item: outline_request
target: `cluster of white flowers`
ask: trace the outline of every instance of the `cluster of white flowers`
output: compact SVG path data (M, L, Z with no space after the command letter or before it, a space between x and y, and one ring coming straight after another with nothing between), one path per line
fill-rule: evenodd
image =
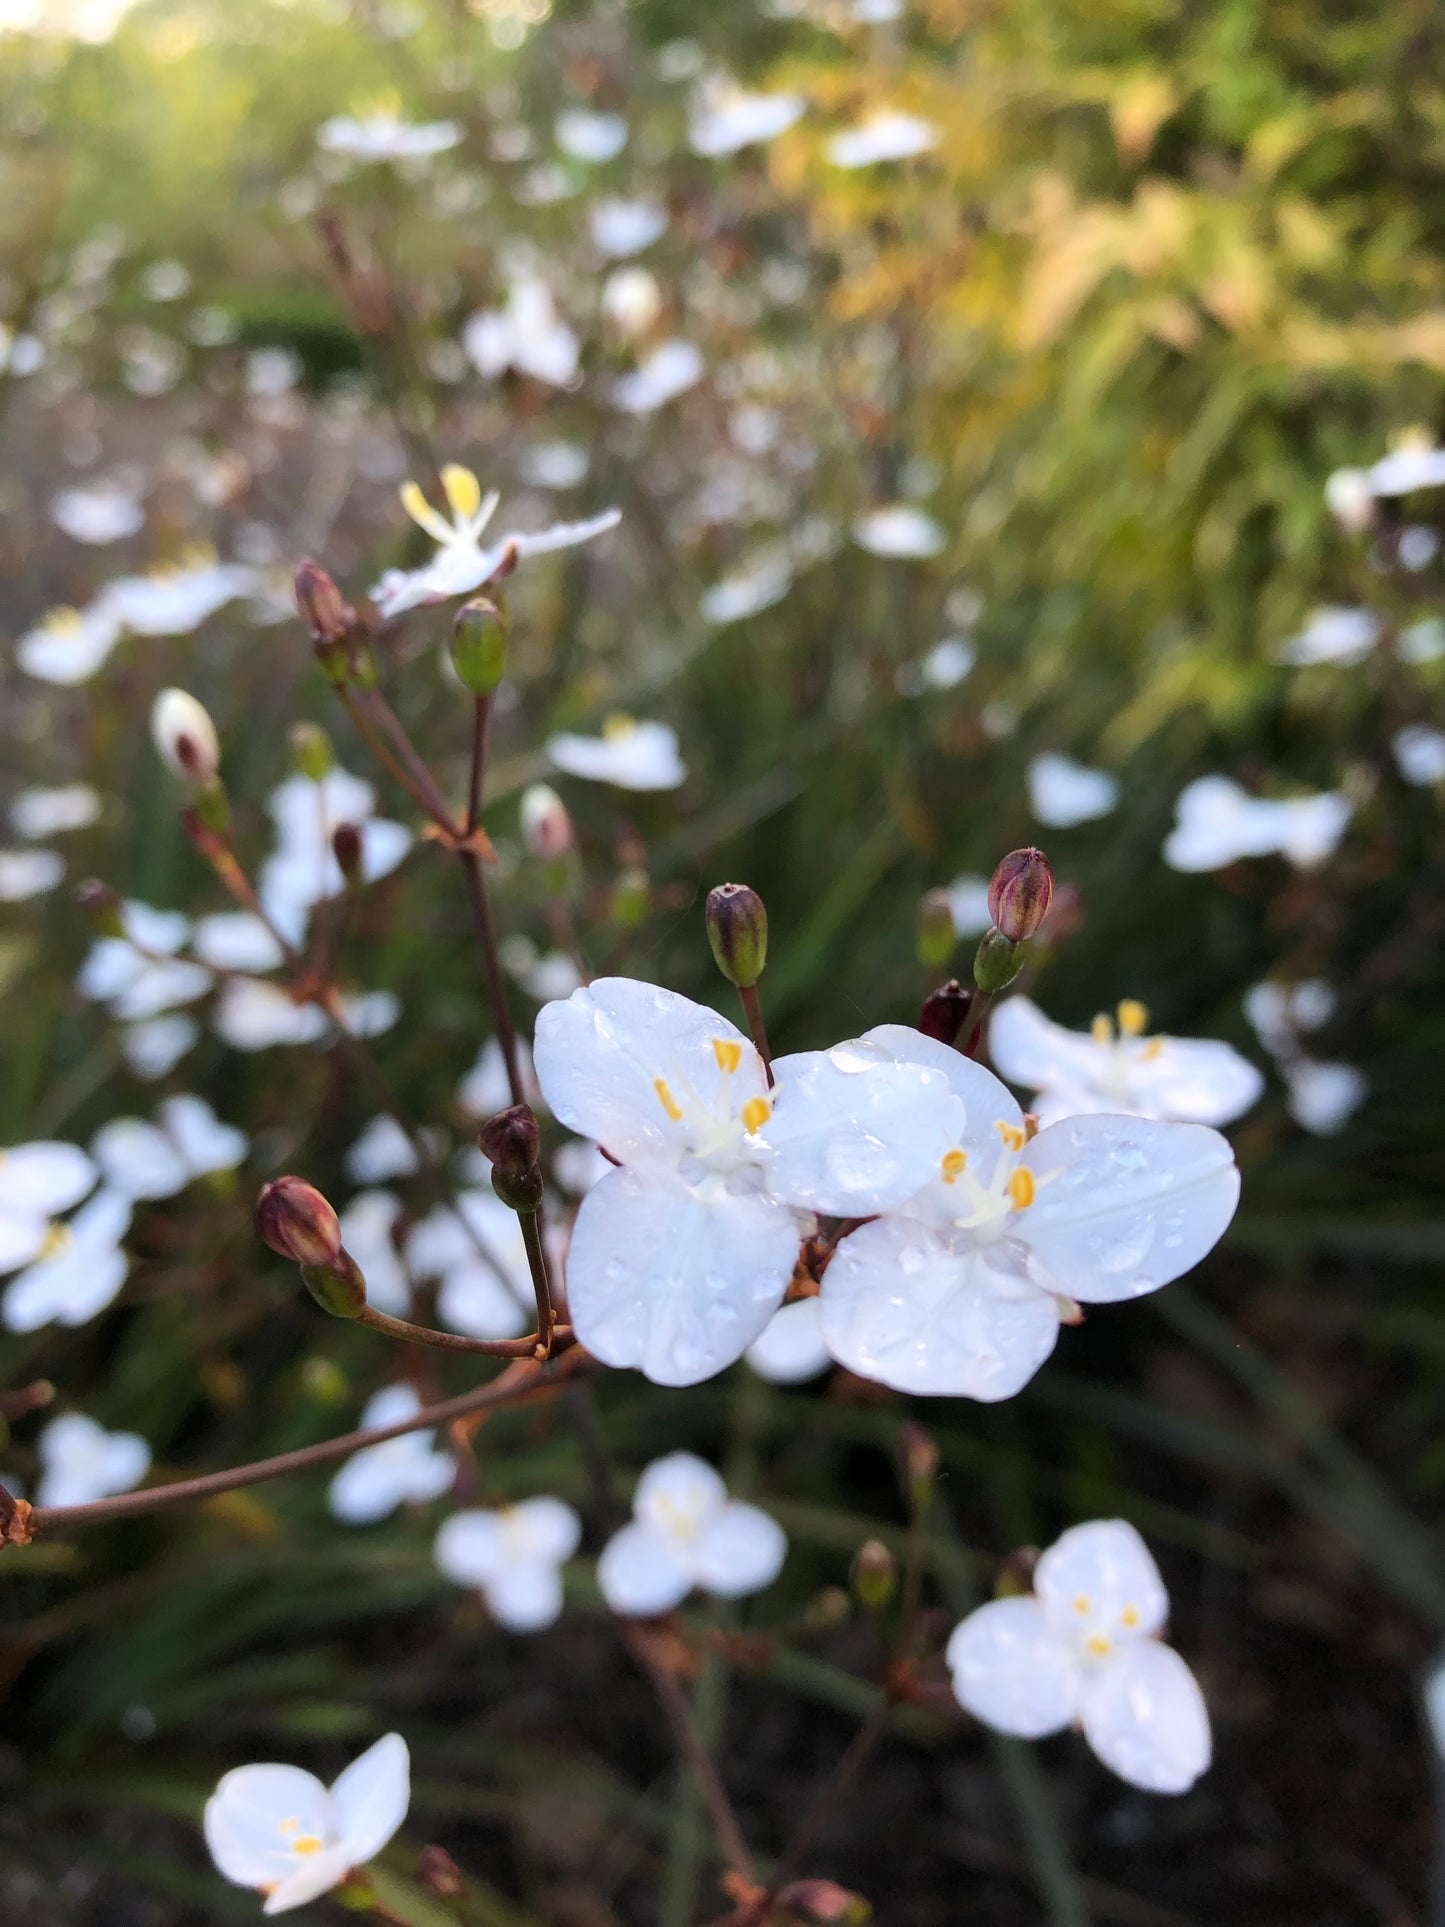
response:
M1244 857L1279 854L1301 869L1318 866L1334 853L1353 814L1353 804L1343 792L1327 792L1287 799L1253 798L1230 779L1216 774L1195 779L1180 793L1175 806L1176 822L1164 845L1165 860L1176 870L1189 873L1217 870Z
M1316 1135L1331 1135L1341 1130L1369 1093L1366 1077L1355 1065L1312 1057L1302 1040L1328 1023L1336 1007L1335 993L1323 979L1306 979L1289 986L1270 980L1254 985L1244 996L1244 1012L1264 1048L1270 1053L1287 1088L1289 1113L1302 1128Z
M187 636L226 604L262 588L259 572L247 565L222 563L210 551L196 550L176 564L143 574L116 578L82 609L56 608L15 642L15 658L21 669L34 678L61 686L88 682L99 672L125 633L148 637Z

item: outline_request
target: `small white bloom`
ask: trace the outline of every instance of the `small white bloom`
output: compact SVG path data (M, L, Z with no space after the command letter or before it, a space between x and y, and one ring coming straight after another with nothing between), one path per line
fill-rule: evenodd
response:
M926 687L943 690L955 687L968 676L977 658L976 647L963 637L948 637L940 641L923 659L919 666L922 680Z
M1149 1792L1182 1794L1211 1764L1209 1717L1196 1681L1184 1661L1160 1639L1169 1602L1155 1563L1134 1527L1121 1520L1098 1520L1070 1529L1039 1558L1032 1596L998 1599L978 1608L954 1630L946 1650L956 1697L964 1708L991 1728L1028 1738L1041 1737L1078 1722L1097 1757L1119 1777Z
M1368 471L1357 468L1343 468L1332 473L1327 479L1324 492L1327 508L1341 526L1352 533L1360 533L1369 528L1375 518L1375 494Z
M410 1799L409 1754L402 1736L392 1732L381 1739L344 1770L329 1790L309 1772L287 1765L266 1763L243 1766L225 1774L205 1807L204 1830L207 1847L220 1874L234 1885L256 1889L266 1895L263 1913L271 1916L296 1909L335 1887L353 1870L372 1860L391 1839L405 1819Z
M363 162L410 160L423 160L455 147L463 137L462 127L453 120L415 124L403 122L395 111L380 108L362 117L338 116L324 122L317 131L317 143L323 150Z
M333 1516L348 1524L372 1524L384 1519L404 1503L427 1503L451 1489L457 1468L449 1453L434 1449L434 1432L423 1429L363 1448L347 1459L328 1487L328 1503ZM409 1385L391 1385L374 1394L360 1415L361 1430L396 1424L414 1416L421 1408L419 1397Z
M278 985L235 977L220 985L210 1021L217 1036L237 1050L256 1051L280 1045L315 1043L327 1035L330 1027L326 1014L313 1004L298 1004Z
M248 1154L249 1142L244 1133L219 1121L209 1105L199 1097L179 1095L165 1098L157 1110L157 1124L133 1117L118 1118L101 1127L92 1141L91 1152L111 1192L131 1200L157 1200L174 1196L198 1177L236 1168Z
M52 1321L69 1326L81 1325L111 1303L125 1281L130 1263L120 1244L130 1225L132 1210L130 1199L102 1188L65 1223L52 1226L36 1261L12 1280L5 1293L0 1319L9 1331L30 1332Z
M87 828L97 820L101 811L101 799L94 789L82 782L51 788L32 788L19 793L11 807L11 822L17 834L29 841Z
M1066 755L1046 752L1034 758L1028 766L1027 781L1031 811L1038 821L1050 827L1067 828L1108 815L1117 806L1120 785L1106 772L1085 767Z
M167 1076L199 1040L200 1028L191 1017L178 1013L169 1013L141 1020L123 1027L120 1039L122 1053L132 1074L142 1081L155 1082Z
M482 1047L475 1062L458 1087L457 1096L462 1107L474 1117L486 1118L510 1106L513 1101L501 1045L496 1038L490 1038ZM536 1083L530 1048L524 1039L518 1039L516 1045L520 1070L526 1101L535 1105L540 1103L541 1095Z
M934 148L938 138L938 128L919 117L895 111L882 111L872 115L857 127L835 135L826 146L827 159L840 168L852 169L915 157Z
M747 1363L757 1374L770 1382L787 1385L802 1383L818 1377L833 1363L822 1331L820 1300L815 1296L783 1304L744 1355Z
M197 957L212 968L249 973L263 973L277 968L283 960L281 946L262 920L251 912L239 911L212 913L196 922L191 946Z
M1281 1067L1288 1089L1288 1107L1291 1115L1302 1128L1316 1135L1331 1135L1341 1130L1368 1095L1368 1080L1356 1066L1338 1062L1323 1062L1299 1055Z
M637 339L649 333L663 310L663 293L656 277L645 267L631 266L617 269L609 274L601 289L600 306L604 318L628 338Z
M174 956L191 934L190 921L181 913L160 911L137 901L128 901L121 912L125 936L98 938L92 945L76 977L76 988L85 998L106 1004L112 1015L124 1022L140 1022L197 1000L208 992L213 982L210 972L200 964Z
M637 791L676 789L686 779L687 769L680 757L676 733L667 725L654 721L639 721L620 715L607 718L600 738L562 732L548 740L545 753L557 769L586 780L611 783L617 787Z
M1402 439L1401 446L1375 463L1368 472L1369 485L1375 497L1390 497L1408 494L1420 489L1445 485L1445 450L1434 446L1426 435L1416 434Z
M411 1307L411 1288L392 1233L402 1209L399 1199L391 1192L377 1189L358 1192L338 1215L342 1243L362 1272L366 1282L367 1302L379 1310L395 1316L407 1316Z
M410 1137L394 1117L382 1114L374 1117L347 1152L344 1161L345 1173L353 1183L364 1186L380 1184L391 1178L410 1176L418 1169L417 1153Z
M600 164L615 158L625 147L628 137L627 123L620 115L570 107L557 115L554 125L556 143L570 158L585 163Z
M589 230L594 244L600 252L613 258L626 258L643 251L657 241L666 229L668 221L667 210L661 202L646 198L634 199L606 198L595 203L588 213Z
M748 618L778 604L788 592L794 580L791 558L785 546L775 545L759 551L731 574L721 579L701 595L699 607L704 620L720 626Z
M50 892L58 885L65 873L65 861L56 851L33 849L0 849L0 902L22 902Z
M1275 1057L1289 1057L1298 1047L1300 1033L1318 1030L1334 1015L1337 1000L1331 987L1323 979L1305 979L1292 986L1285 986L1273 980L1265 980L1251 987L1243 997L1244 1014L1265 1048Z
M344 992L340 998L341 1018L344 1029L353 1037L365 1039L381 1035L393 1027L401 1014L400 1000L390 991L375 991L364 993Z
M1439 659L1445 652L1445 622L1436 616L1420 620L1407 626L1400 632L1397 643L1397 651L1402 660L1415 665Z
M947 538L944 529L923 510L910 503L897 503L877 508L853 523L852 534L855 542L870 553L884 558L921 559L937 555L944 548Z
M530 487L558 491L570 489L580 484L589 473L590 461L587 449L580 444L562 441L535 443L523 451L519 457L518 470L521 480Z
M200 703L186 691L173 687L160 691L152 705L150 722L152 739L159 755L174 774L192 783L203 784L211 782L218 773L220 758L219 740L210 715Z
M144 511L134 491L114 482L99 481L88 485L61 490L50 499L50 515L56 525L74 540L91 545L106 545L136 534L144 525Z
M15 658L20 668L31 677L61 686L73 686L90 680L102 668L121 636L121 621L108 596L102 595L81 610L61 606L49 612L39 623L20 637L15 646Z
M675 338L659 344L644 357L633 372L617 379L612 386L612 400L618 408L630 413L647 414L655 412L693 387L702 377L706 367L701 350L689 341Z
M1424 787L1436 785L1445 779L1445 733L1428 725L1416 724L1404 727L1393 735L1391 746L1396 763L1404 780L1412 785Z
M1220 1126L1234 1120L1257 1101L1265 1083L1259 1070L1225 1042L1146 1035L1147 1011L1133 999L1119 1003L1116 1024L1105 1014L1095 1018L1091 1031L1077 1034L1049 1021L1029 999L1015 995L996 1008L989 1025L989 1053L1000 1076L1035 1093L1029 1107L1045 1126L1076 1115L1109 1113Z
M270 919L294 942L300 942L315 904L341 894L347 885L331 845L334 832L341 823L351 823L360 833L360 872L363 882L374 882L391 873L410 851L415 840L409 827L374 816L376 797L373 786L337 766L317 783L299 773L285 779L271 794L267 805L277 830L276 846L260 867L258 895ZM228 936L238 927L228 926Z
M462 331L462 347L481 376L494 380L509 368L551 386L566 387L577 374L581 345L575 333L557 313L554 297L546 283L536 276L522 276L510 284L506 308L473 313Z
M956 933L962 939L981 935L992 926L992 914L989 901L991 880L986 877L965 875L956 879L946 888Z
M88 1416L74 1412L54 1418L36 1439L41 1471L35 1502L42 1507L86 1504L134 1489L146 1475L152 1459L148 1443L137 1434L122 1432L110 1433Z
M539 1631L555 1622L563 1607L561 1568L576 1550L581 1538L581 1523L573 1508L555 1497L539 1496L498 1510L470 1509L455 1513L442 1524L435 1543L435 1560L444 1575L462 1585L478 1588L497 1623L516 1633Z
M770 141L793 125L802 115L807 104L803 95L786 93L746 93L724 77L713 77L701 85L694 100L689 123L689 136L694 152L709 158L734 154L746 146Z
M603 1549L596 1574L605 1601L613 1612L630 1617L650 1617L672 1610L695 1588L730 1599L761 1591L777 1577L786 1555L786 1536L770 1515L751 1505L729 1500L723 1481L711 1467L690 1453L675 1452L652 1462L642 1474L633 1499L633 1521L620 1529Z
M1427 567L1440 551L1440 538L1435 530L1425 525L1415 524L1404 529L1396 541L1396 555L1401 567L1412 573L1417 573Z
M1351 665L1359 663L1373 650L1382 632L1381 619L1368 609L1328 606L1314 610L1301 632L1278 645L1273 652L1277 661L1294 666L1324 664Z
M119 578L110 585L103 598L122 628L147 637L185 636L191 633L220 608L257 588L259 578L255 569L237 564L223 564L207 551L198 551L176 565L157 568L148 574Z
M1341 791L1282 800L1253 798L1227 777L1206 775L1188 784L1175 803L1176 824L1164 843L1164 858L1175 870L1190 873L1219 869L1242 857L1281 853L1300 868L1314 867L1328 858L1338 845L1353 813L1353 805Z
M77 1146L61 1141L35 1141L0 1151L0 1273L12 1270L40 1255L50 1237L53 1219L86 1198L100 1175L92 1159Z

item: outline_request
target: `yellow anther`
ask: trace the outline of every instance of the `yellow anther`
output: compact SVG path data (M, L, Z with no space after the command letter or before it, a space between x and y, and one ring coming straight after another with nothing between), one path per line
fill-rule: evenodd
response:
M1114 1041L1114 1030L1113 1023L1107 1015L1101 1013L1095 1016L1091 1025L1091 1035L1094 1042L1100 1045L1108 1045Z
M1026 1130L1003 1121L995 1121L994 1128L1006 1147L1011 1151L1016 1153L1022 1149L1027 1141Z
M1143 1061L1154 1061L1163 1053L1164 1041L1162 1037L1156 1037L1147 1041L1142 1052Z
M41 625L50 634L67 634L77 631L83 627L83 619L79 611L69 606L62 606L54 609L45 616Z
M654 1089L665 1112L673 1122L681 1121L683 1115L665 1079L659 1078L654 1080Z
M713 1038L711 1043L719 1069L725 1074L730 1075L738 1070L741 1060L741 1042L735 1039Z
M1144 1004L1134 999L1124 999L1117 1005L1117 1016L1120 1033L1125 1036L1136 1037L1143 1035L1148 1025L1148 1010Z
M622 712L614 712L606 717L602 725L601 733L604 740L611 741L624 740L635 732L637 725L631 716Z
M941 1173L945 1183L952 1184L965 1169L967 1162L966 1153L960 1149L953 1149L946 1153L941 1161Z
M1105 1635L1096 1633L1090 1636L1086 1642L1087 1650L1095 1656L1100 1657L1106 1656L1111 1651L1111 1643Z
M1080 1615L1085 1615L1091 1610L1091 1603L1088 1597L1082 1594L1075 1597L1072 1603L1073 1610Z
M745 1103L741 1112L741 1118L746 1131L755 1134L771 1117L771 1107L767 1099L756 1095Z
M52 1223L49 1227L39 1255L40 1260L51 1259L65 1251L73 1242L73 1235L66 1225L59 1223Z
M323 1839L313 1834L299 1836L291 1842L291 1850L298 1855L305 1856L311 1856L321 1851L324 1845Z
M1140 1616L1136 1606L1129 1604L1122 1611L1121 1620L1124 1625L1130 1628L1136 1627L1139 1623Z
M284 1834L299 1832L301 1825L299 1818L293 1817L286 1817L279 1822L279 1830Z
M1007 1181L1007 1189L1015 1208L1020 1210L1029 1207L1034 1202L1036 1190L1035 1181L1031 1172L1022 1166L1012 1172Z
M458 464L446 464L441 471L441 480L448 504L459 519L471 521L481 506L482 492L474 472Z

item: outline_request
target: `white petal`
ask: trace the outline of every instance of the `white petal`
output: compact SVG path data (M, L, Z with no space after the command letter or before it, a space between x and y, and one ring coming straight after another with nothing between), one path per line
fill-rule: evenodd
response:
M713 1467L692 1453L677 1450L651 1462L640 1477L632 1502L636 1518L654 1531L690 1540L698 1528L725 1505L727 1498L724 1482Z
M112 1001L112 1013L123 1021L136 1021L194 1002L209 992L214 983L209 970L200 964L182 959L171 959L164 961L146 961Z
M610 1171L583 1199L569 1246L566 1267L568 1301L579 1340L604 1364L639 1367L655 1384L698 1384L733 1363L762 1331L781 1300L797 1258L798 1232L792 1212L762 1196L694 1188L661 1167Z
M338 1844L294 1862L295 1871L275 1886L267 1896L262 1911L268 1917L292 1911L319 1897L337 1885L350 1870L350 1853L345 1846Z
M67 1210L89 1194L99 1173L92 1159L80 1148L64 1141L35 1141L0 1152L0 1212L11 1208L43 1219Z
M759 1337L746 1351L746 1361L759 1376L777 1384L799 1384L815 1378L828 1368L832 1359L822 1331L820 1301L815 1296L782 1305Z
M912 503L896 503L880 507L859 518L852 527L853 540L861 547L877 556L890 559L926 559L938 554L946 544L947 534L934 519Z
M1233 1217L1241 1184L1228 1141L1203 1125L1096 1116L1078 1118L1044 1129L1024 1150L1020 1163L1033 1171L1037 1188L1034 1204L1014 1215L1013 1230L1030 1252L1030 1277L1047 1288L1087 1303L1115 1302L1149 1293L1189 1270L1215 1245Z
M437 1313L440 1323L458 1334L481 1339L505 1339L520 1336L530 1325L528 1313L512 1290L484 1260L474 1256L445 1273L437 1296Z
M995 1600L974 1611L954 1630L946 1650L955 1695L965 1710L996 1730L1036 1739L1066 1727L1078 1714L1082 1685L1080 1670L1068 1646L1054 1633L1038 1601L1023 1597Z
M71 1249L33 1265L13 1278L3 1300L3 1323L14 1332L32 1331L53 1320L72 1327L83 1323L110 1304L119 1292L128 1273L128 1257L118 1249L92 1251Z
M329 1024L323 1012L314 1005L297 1006L279 986L237 978L229 980L220 987L212 1017L213 1027L220 1038L237 1049L251 1051L282 1044L313 1042L325 1035Z
M375 1185L395 1177L409 1176L419 1168L417 1154L410 1138L395 1118L383 1113L373 1119L347 1152L344 1163L347 1176L358 1185Z
M1053 1351L1059 1324L1056 1300L1024 1281L989 1269L983 1252L954 1250L927 1226L902 1216L866 1224L842 1241L822 1280L822 1329L832 1355L854 1372L899 1390L932 1395L963 1396L991 1402L1015 1395Z
M1182 1794L1209 1767L1212 1748L1208 1715L1200 1689L1186 1663L1170 1648L1152 1640L1122 1647L1088 1682L1083 1696L1082 1713L1085 1735L1099 1759L1123 1779L1149 1792Z
M671 1539L637 1522L623 1527L607 1544L598 1561L597 1580L605 1601L613 1612L630 1617L650 1617L673 1609L692 1587L692 1573L679 1557Z
M556 1565L570 1558L577 1549L581 1536L581 1521L573 1508L560 1499L543 1495L522 1501L508 1510L508 1520L513 1533L525 1544L532 1558Z
M51 788L32 788L19 793L11 807L11 821L17 833L29 841L86 828L98 819L102 808L100 796L89 785L77 783Z
M196 926L192 946L198 957L213 967L251 972L264 972L277 968L282 961L282 951L276 939L260 918L247 911L215 913L200 919Z
M1101 1075L1103 1052L1090 1034L1073 1032L1049 1020L1027 997L1013 995L996 1008L989 1021L988 1050L999 1076L1033 1091L1041 1091L1068 1082L1094 1083Z
M192 1176L200 1176L235 1168L243 1162L249 1149L249 1139L238 1128L222 1123L204 1100L192 1095L176 1095L164 1099L158 1108L158 1116L167 1133L178 1147Z
M708 1520L695 1547L693 1565L696 1585L720 1597L735 1598L754 1593L770 1585L781 1570L788 1545L782 1529L768 1514L749 1504L733 1502L726 1505Z
M1040 1556L1034 1579L1035 1592L1052 1624L1065 1637L1076 1631L1100 1632L1114 1641L1157 1634L1167 1618L1168 1599L1158 1568L1138 1532L1126 1520L1093 1520L1068 1530Z
M182 1154L168 1136L155 1125L137 1118L119 1118L101 1127L92 1141L92 1151L110 1188L132 1199L163 1199L175 1195L189 1182L190 1172Z
M1158 1037L1142 1048L1128 1050L1128 1077L1132 1091L1147 1104L1150 1114L1173 1120L1217 1126L1233 1121L1256 1102L1264 1089L1264 1078L1258 1069L1223 1040Z
M128 1067L138 1079L153 1082L165 1077L195 1045L200 1035L199 1027L193 1018L180 1014L165 1014L128 1025L121 1033L121 1049Z
M1117 804L1119 793L1118 782L1106 772L1086 768L1067 756L1050 753L1038 757L1029 765L1027 775L1031 808L1038 821L1053 827L1071 827L1110 813Z
M563 1604L562 1580L557 1565L543 1560L518 1560L499 1570L482 1588L491 1614L502 1626L515 1633L538 1632L554 1623L560 1615Z
M334 1813L328 1791L313 1775L291 1765L260 1763L237 1768L223 1776L206 1806L203 1825L206 1843L219 1872L235 1885L262 1888L292 1874L299 1861L287 1842L292 1833L282 1831L282 1821L297 1820L296 1834L328 1840L334 1835Z
M545 753L556 768L585 780L611 783L616 787L642 792L668 790L678 787L686 778L686 767L680 756L676 732L658 721L637 722L624 735L595 737L563 732L548 739Z
M51 891L58 885L65 872L65 860L51 850L29 848L13 850L0 850L0 902L22 902Z
M382 1737L344 1770L330 1788L340 1833L340 1845L348 1850L354 1867L370 1861L389 1841L404 1821L410 1801L409 1752L401 1735L392 1732Z
M49 1220L42 1216L28 1216L10 1208L0 1209L0 1274L11 1271L37 1257L45 1247L51 1229Z
M991 1071L951 1047L908 1026L885 1024L866 1032L861 1042L882 1049L894 1062L922 1067L943 1077L958 1104L946 1113L943 1125L933 1140L934 1158L926 1187L906 1199L907 1215L941 1228L952 1223L957 1213L956 1192L942 1179L942 1158L949 1150L963 1150L970 1173L986 1187L1004 1150L1004 1132L1013 1137L1023 1126L1023 1113L1014 1097Z
M471 1508L454 1513L441 1524L434 1546L434 1557L439 1570L458 1584L476 1586L490 1581L500 1569L505 1555L505 1542L500 1518L494 1510Z

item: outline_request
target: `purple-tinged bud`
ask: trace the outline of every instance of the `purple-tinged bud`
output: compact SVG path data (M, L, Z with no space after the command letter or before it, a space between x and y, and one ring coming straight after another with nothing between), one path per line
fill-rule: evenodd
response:
M855 1552L850 1571L851 1586L855 1596L866 1611L875 1614L882 1611L893 1595L897 1581L897 1566L893 1555L879 1539L869 1539Z
M1032 1593L1034 1573L1041 1555L1038 1547L1030 1545L1016 1549L1004 1559L995 1581L994 1594L996 1598L1018 1597Z
M714 887L708 894L705 914L708 937L717 966L726 979L740 990L755 986L765 967L768 937L768 916L761 897L746 884L727 883Z
M330 573L314 560L307 558L295 570L294 585L298 609L318 646L343 642L354 615Z
M974 980L980 990L991 993L1002 990L1016 977L1024 962L1021 945L1005 936L997 928L991 928L981 940L974 961Z
M335 760L331 741L326 731L315 722L304 721L294 724L290 731L288 740L293 768L301 775L316 783L322 782L334 766Z
M125 937L122 900L118 892L100 879L90 878L77 885L74 893L76 904L86 916L90 918L99 934L108 937Z
M921 1033L951 1046L958 1037L967 1018L973 995L972 990L964 988L957 979L950 979L924 999L916 1026Z
M219 742L213 722L205 708L188 692L173 687L162 690L155 699L151 713L151 734L157 751L174 773L198 789L214 783L218 774L220 758Z
M950 901L947 892L941 889L927 891L920 901L917 915L916 934L916 954L920 964L930 970L939 969L946 965L954 950L957 938Z
M430 1844L423 1847L418 1857L416 1872L417 1884L427 1893L442 1900L456 1900L464 1897L466 1890L464 1879L452 1857L438 1845Z
M363 848L360 828L352 822L344 821L337 824L332 832L331 841L334 856L346 882L353 885L362 880L362 860Z
M261 1238L272 1250L302 1266L334 1266L344 1254L339 1223L335 1210L319 1190L297 1176L285 1175L266 1184L259 1194L255 1212L256 1227Z
M996 867L989 887L988 904L993 923L1005 937L1016 943L1026 942L1035 935L1047 915L1054 892L1054 876L1047 857L1040 849L1031 847L1012 851Z
M503 1203L520 1214L534 1214L542 1203L543 1183L538 1163L539 1133L535 1114L524 1104L510 1107L486 1120L478 1130L478 1146L492 1164L492 1181L494 1192Z
M464 604L456 616L451 642L451 657L458 679L469 693L476 697L490 696L501 683L506 671L508 644L508 624L503 608L489 597L478 596Z
M549 785L538 783L528 787L522 794L519 813L520 830L525 845L531 855L543 861L554 861L568 853L573 845L573 824L563 801Z

